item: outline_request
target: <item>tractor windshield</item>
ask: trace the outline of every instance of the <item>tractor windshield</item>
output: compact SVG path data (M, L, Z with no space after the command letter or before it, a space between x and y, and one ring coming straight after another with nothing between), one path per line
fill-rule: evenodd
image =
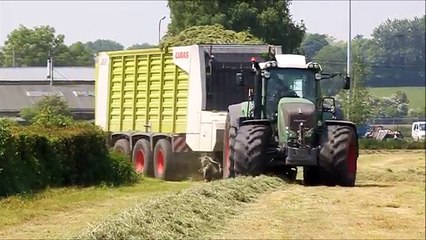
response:
M266 94L267 98L268 97L278 98L279 99L283 97L298 97L307 99L315 103L316 96L315 85L315 72L305 69L296 69L290 68L286 69L282 68L280 69L269 69L270 77L267 81Z
M266 93L266 112L269 117L274 113L277 107L279 100L284 97L298 97L307 99L315 103L316 98L315 81L315 73L312 71L307 69L285 68L278 68L276 69L270 69L268 70L270 77L265 81Z

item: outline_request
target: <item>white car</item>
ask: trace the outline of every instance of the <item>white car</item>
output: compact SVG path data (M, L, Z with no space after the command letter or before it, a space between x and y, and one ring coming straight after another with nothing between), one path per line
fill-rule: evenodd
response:
M413 122L412 127L412 137L414 141L423 141L425 140L426 132L426 122Z

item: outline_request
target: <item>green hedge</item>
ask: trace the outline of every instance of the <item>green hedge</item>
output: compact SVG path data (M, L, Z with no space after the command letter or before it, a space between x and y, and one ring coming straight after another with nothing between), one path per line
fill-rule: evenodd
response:
M129 160L119 156L110 154L105 143L106 137L103 131L92 125L86 124L77 124L63 128L32 126L22 126L0 125L0 197L20 193L29 193L49 186L54 187L60 186L79 185L84 186L102 184L117 185L135 181L137 177L133 170Z
M395 139L390 139L381 141L373 139L359 139L359 148L362 149L369 149L373 150L386 149L426 149L426 142L424 141L420 141L416 142L412 141Z

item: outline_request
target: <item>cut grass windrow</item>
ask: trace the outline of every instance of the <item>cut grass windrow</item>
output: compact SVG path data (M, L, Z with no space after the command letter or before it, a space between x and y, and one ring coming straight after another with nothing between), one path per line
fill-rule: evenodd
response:
M177 194L168 196L138 204L111 219L108 219L94 226L91 226L81 234L74 237L80 239L178 239L199 238L208 233L215 230L223 221L227 216L237 214L240 206L245 203L252 202L257 196L268 191L275 189L285 184L280 178L261 176L259 177L242 177L233 179L217 181L183 190Z

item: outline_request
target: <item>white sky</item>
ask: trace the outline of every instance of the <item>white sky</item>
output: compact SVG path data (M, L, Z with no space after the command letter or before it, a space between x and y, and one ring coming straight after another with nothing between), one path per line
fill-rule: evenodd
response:
M100 39L109 39L117 41L127 47L133 44L146 42L154 44L158 42L158 23L160 18L167 16L161 27L161 34L165 33L169 20L169 10L167 6L167 1L61 1L8 1L0 0L0 46L6 39L8 34L22 24L28 27L43 25L49 25L54 27L58 33L65 35L65 43L69 44L79 41L85 42ZM303 20L309 32L328 34L338 39L345 40L348 36L348 0L321 1L317 0L293 0L290 11L296 21ZM372 33L373 29L383 22L388 18L411 18L415 16L421 17L425 12L425 0L396 0L390 1L352 0L352 35L361 34L367 37Z

